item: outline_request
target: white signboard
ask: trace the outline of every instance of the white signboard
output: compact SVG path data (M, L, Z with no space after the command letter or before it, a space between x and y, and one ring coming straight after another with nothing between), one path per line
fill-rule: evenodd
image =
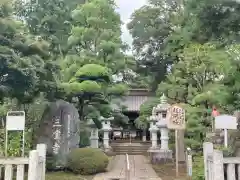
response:
M6 122L6 130L9 131L24 131L25 127L25 112L23 111L11 111L7 113Z
M177 105L174 105L170 107L167 112L167 125L168 129L173 129L178 130L185 129L185 110L181 107Z
M218 115L220 116L216 116L215 119L215 129L237 129L237 121L236 117L228 115Z

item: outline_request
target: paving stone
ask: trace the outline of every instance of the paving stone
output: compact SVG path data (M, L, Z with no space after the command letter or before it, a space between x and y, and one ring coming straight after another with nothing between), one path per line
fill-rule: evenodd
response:
M130 180L161 180L148 162L145 156L141 155L129 155L130 171ZM111 171L109 172L99 174L95 176L94 180L110 180L114 178L117 179L117 178L121 180L124 179L125 179L126 169L126 160L125 155L119 155L115 158L115 162L113 163L113 167Z

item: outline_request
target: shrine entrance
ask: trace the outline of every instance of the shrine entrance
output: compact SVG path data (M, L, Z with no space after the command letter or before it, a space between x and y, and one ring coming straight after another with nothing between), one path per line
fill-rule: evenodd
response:
M138 129L135 124L135 120L139 117L140 106L145 102L151 97L151 93L146 89L131 89L129 92L128 96L126 96L125 95L123 104L126 108L126 109L123 114L129 118L128 124L124 127L113 127L112 132L110 135L110 139L114 142L141 142L150 141L150 137L149 126L146 130Z
M146 130L138 129L135 124L135 120L138 116L138 112L125 112L124 114L129 117L129 121L126 127L122 128L117 127L113 128L112 129L111 138L112 142L125 142L123 143L132 142L137 142L150 141L150 133L148 129L148 127Z

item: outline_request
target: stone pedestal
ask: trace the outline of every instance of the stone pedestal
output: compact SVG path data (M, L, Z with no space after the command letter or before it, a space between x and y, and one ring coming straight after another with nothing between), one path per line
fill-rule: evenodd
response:
M168 128L164 128L166 127L160 129L161 136L160 140L161 138L161 150L169 150L168 145L169 136L168 135L169 131Z
M157 134L158 128L155 126L151 126L153 127L149 128L149 130L151 133L151 139L152 145L149 149L148 152L150 152L154 151L159 150L159 148L157 144Z
M103 141L104 148L107 148L108 150L109 146L109 131L108 130L104 130L104 134Z
M107 118L101 117L101 119L100 119L102 122L102 129L104 134L103 135L103 147L105 152L111 151L112 149L109 144L109 133L112 129L111 126L111 122L114 118L113 117Z
M169 134L168 136L169 130L166 126L165 126L163 121L158 124L158 125L160 129L161 136L160 140L161 138L161 147L159 152L155 152L153 156L153 161L156 163L162 163L172 161L172 150L169 150L168 144L169 138Z
M99 147L98 142L99 139L98 134L98 130L99 129L96 128L92 129L90 138L91 144L91 148L98 148Z
M153 164L157 164L162 163L171 162L173 161L172 156L172 151L170 150L165 150L159 149L161 150L156 150L151 152L151 161Z

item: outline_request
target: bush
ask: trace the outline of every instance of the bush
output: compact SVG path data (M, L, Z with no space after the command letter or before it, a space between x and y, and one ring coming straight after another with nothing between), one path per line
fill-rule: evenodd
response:
M227 147L227 148L223 146L215 146L216 149L222 151L223 152L223 156L226 157L230 157L234 156L234 149L231 147Z
M68 157L68 162L67 166L69 170L76 174L86 175L90 175L98 173L103 172L106 170L108 163L108 158L100 149L86 148L79 148L71 151Z
M205 179L204 172L204 160L203 156L198 156L194 158L193 166L193 170L192 175L193 175L192 179L195 180L203 180Z

